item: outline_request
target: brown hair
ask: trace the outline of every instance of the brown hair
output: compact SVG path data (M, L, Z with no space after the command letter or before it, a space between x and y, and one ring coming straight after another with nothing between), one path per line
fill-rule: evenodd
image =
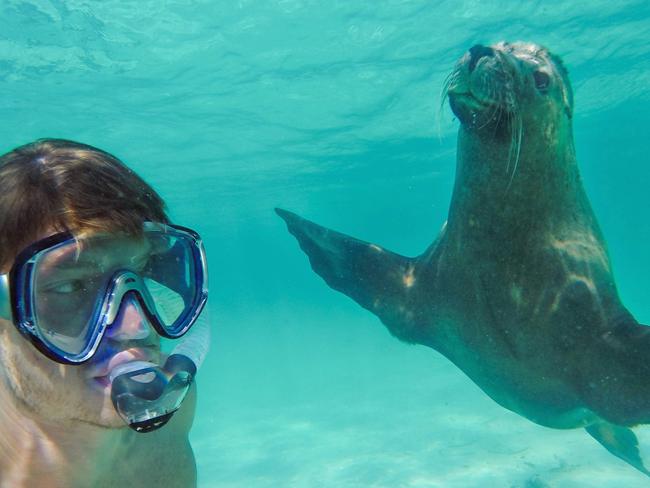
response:
M37 239L48 229L78 233L88 231L120 231L135 235L140 234L143 221L169 222L163 200L146 182L113 155L91 146L61 139L41 139L20 147L0 157L0 265L9 264L23 247Z

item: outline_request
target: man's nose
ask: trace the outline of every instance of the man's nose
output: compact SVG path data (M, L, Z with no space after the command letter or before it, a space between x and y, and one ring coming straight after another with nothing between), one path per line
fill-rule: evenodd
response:
M106 331L106 336L117 341L139 340L146 339L151 333L151 327L139 303L135 297L131 295L126 295L123 300L118 314L114 322L110 325Z

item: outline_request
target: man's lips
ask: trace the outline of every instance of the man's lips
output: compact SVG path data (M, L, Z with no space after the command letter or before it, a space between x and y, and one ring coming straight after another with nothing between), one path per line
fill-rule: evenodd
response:
M109 374L112 369L121 364L134 361L151 361L155 358L153 350L141 348L131 348L119 352L107 359L97 363L90 368L87 377L94 379L103 384L109 382L108 377Z

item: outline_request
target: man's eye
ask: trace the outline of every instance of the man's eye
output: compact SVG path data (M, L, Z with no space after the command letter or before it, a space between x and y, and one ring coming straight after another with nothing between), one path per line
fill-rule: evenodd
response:
M46 287L46 291L49 293L65 294L69 294L78 292L84 290L84 283L80 280L69 280L66 281L55 283Z

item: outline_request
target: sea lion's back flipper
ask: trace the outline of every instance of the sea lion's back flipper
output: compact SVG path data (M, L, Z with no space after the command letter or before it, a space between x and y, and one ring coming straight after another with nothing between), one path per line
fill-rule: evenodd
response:
M650 473L644 465L640 455L637 437L631 429L604 422L593 424L584 429L611 453L628 463L650 477Z
M415 259L407 258L383 249L378 246L323 227L285 210L276 209L277 214L284 219L290 233L294 235L303 251L308 255L313 270L324 279L329 286L349 296L362 306L377 315L394 334L401 336L397 329L401 329L409 319L409 297L414 281ZM405 340L410 338L399 337Z

